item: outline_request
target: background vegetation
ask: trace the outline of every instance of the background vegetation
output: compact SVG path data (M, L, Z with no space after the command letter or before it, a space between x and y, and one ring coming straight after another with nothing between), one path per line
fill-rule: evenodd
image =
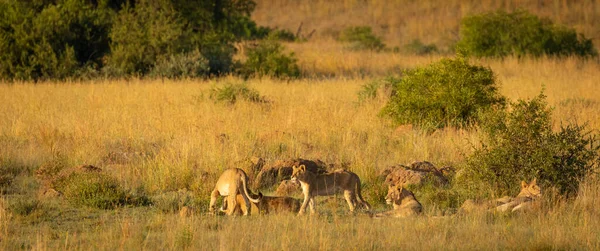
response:
M0 89L0 185L0 248L5 249L290 249L599 249L600 243L596 227L600 218L600 181L596 178L598 160L596 132L600 125L600 95L597 86L600 75L597 58L539 56L459 59L453 51L463 17L501 9L510 13L519 8L575 29L597 44L599 4L592 1L444 1L402 1L392 4L379 1L271 1L214 1L212 6L171 1L86 2L82 1L0 1L3 38L11 39L12 30L29 31L33 21L57 11L69 21L71 8L79 7L88 27L107 27L107 45L103 55L79 62L76 45L36 50L54 54L48 62L58 62L54 68L13 66L0 60L4 82ZM268 162L291 158L319 159L327 163L343 163L362 178L364 196L378 211L389 210L382 199L387 189L378 176L388 166L425 160L458 169L450 185L411 187L426 210L423 217L377 221L363 214L348 215L344 201L319 199L319 217L276 215L243 218L213 217L205 215L210 192L220 172L231 167L249 168L251 157L262 157ZM507 107L468 122L472 127L436 125L436 130L421 131L413 120L400 126L378 116L383 108L393 103L402 83L418 86L434 78L442 93L450 89L465 97L471 91L459 92L473 73L482 79L493 100L506 100ZM530 214L501 215L495 214L431 217L453 212L466 199L516 196L519 181L537 177L544 190L543 204ZM366 26L391 50L351 50L334 39L345 27ZM59 34L44 30L28 43L3 42L2 60L25 59L17 62L39 62L32 49L19 50L18 46L42 46L43 37ZM101 173L56 176L54 187L64 195L54 198L40 177L84 164L102 167ZM283 62L295 62L283 72L301 72L293 77L259 73L263 65L281 66ZM423 47L437 46L437 53L419 53L405 48L417 38ZM265 50L255 56L250 52L266 40L277 50ZM253 56L260 62L254 70L242 71ZM62 75L57 74L65 62L77 62ZM15 10L29 10L29 18L15 14ZM79 19L71 19L64 40ZM69 74L80 74L88 79L70 79ZM487 238L464 242L483 233ZM230 71L234 76L210 77ZM136 20L151 13L156 18ZM294 8L294 15L280 15ZM113 26L120 22L133 27ZM440 95L443 102L454 100Z

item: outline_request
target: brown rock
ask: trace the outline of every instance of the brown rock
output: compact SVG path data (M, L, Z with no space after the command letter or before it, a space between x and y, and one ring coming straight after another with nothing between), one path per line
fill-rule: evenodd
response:
M408 166L404 165L398 165L387 168L380 173L380 178L384 179L385 183L389 185L395 186L397 185L404 186L412 184L420 185L430 181L437 185L444 185L448 183L448 179L431 163L426 161L414 162Z

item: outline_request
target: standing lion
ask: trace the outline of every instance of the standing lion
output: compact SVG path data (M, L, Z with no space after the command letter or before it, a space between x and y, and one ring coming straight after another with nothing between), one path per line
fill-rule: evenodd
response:
M255 203L259 203L262 198L262 193L259 193L257 200L249 195L252 194L247 188L248 178L246 173L242 169L236 168L232 168L224 171L218 180L213 191L212 190L209 209L211 213L216 213L216 209L215 205L216 201L219 196L226 196L227 204L230 205L229 209L226 214L229 215L233 215L237 204L236 197L239 193L242 197L244 205L243 210L243 215L249 215L251 206L250 202Z
M361 191L361 183L359 178L355 173L344 170L337 170L331 173L317 174L307 171L305 165L300 165L299 167L293 166L293 172L290 180L300 182L304 197L304 200L300 208L298 215L302 215L305 213L307 205L310 205L311 214L316 213L316 202L314 197L319 196L326 196L333 195L339 192L343 192L351 212L353 212L357 205L357 202L368 210L372 207L362 198Z

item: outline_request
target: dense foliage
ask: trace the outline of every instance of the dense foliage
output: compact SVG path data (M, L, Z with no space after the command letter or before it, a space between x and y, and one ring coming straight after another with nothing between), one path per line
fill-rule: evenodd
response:
M465 17L461 23L460 34L461 38L457 46L462 53L482 57L503 57L511 55L520 56L533 56L538 57L543 55L560 56L574 55L579 56L597 56L598 54L591 40L578 33L573 29L552 23L549 19L540 18L525 11L518 11L510 13L503 11L496 11Z
M598 163L598 153L600 149L596 135L579 125L570 125L561 127L557 133L552 130L551 111L547 106L544 94L529 101L521 100L513 104L511 111L500 111L488 114L481 128L485 139L472 155L468 157L465 171L459 180L462 185L472 188L488 188L475 190L483 191L518 192L519 188L518 180L528 180L535 178L545 187L556 187L562 194L573 195L578 191L580 181L588 174L595 169Z
M407 71L401 79L393 80L392 97L380 113L389 117L398 124L411 124L426 129L435 129L448 126L457 127L467 127L478 121L478 114L483 110L496 106L503 106L504 98L498 93L495 76L489 68L469 64L466 59L461 57L454 59L444 59L426 66Z
M258 27L248 18L256 4L250 0L184 1L180 0L103 0L97 1L75 0L58 0L54 1L0 1L0 52L0 79L16 80L65 79L63 78L97 76L120 77L134 75L145 75L154 71L156 76L177 76L190 72L191 76L226 73L232 70L234 49L233 43L242 39L250 39L270 30ZM200 63L189 63L189 59L198 59ZM160 69L154 70L157 64Z

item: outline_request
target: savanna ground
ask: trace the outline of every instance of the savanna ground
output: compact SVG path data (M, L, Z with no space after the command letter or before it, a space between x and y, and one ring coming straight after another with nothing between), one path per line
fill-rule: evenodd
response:
M268 99L268 103L238 102L232 105L216 103L209 98L209 89L220 84L244 82L234 77L209 80L102 80L79 82L12 83L0 85L0 164L15 176L10 185L3 187L0 203L0 248L5 249L226 249L310 250L421 249L600 249L600 198L600 182L593 178L585 180L576 199L544 198L545 205L533 214L433 217L435 204L424 204L425 216L410 219L374 220L363 214L348 215L346 202L319 204L320 216L273 215L230 218L206 215L209 194L219 172L230 167L247 168L250 157L257 156L270 161L292 158L319 159L327 163L349 163L348 168L360 176L364 184L363 195L378 211L388 210L383 200L387 189L375 177L381 170L391 165L425 159L439 166L460 164L480 137L477 131L446 129L430 134L406 127L394 127L377 115L387 99L381 98L359 104L357 94L363 84L388 74L437 61L442 55L415 56L399 53L349 52L343 46L323 37L301 43L285 44L298 56L300 68L311 77L290 81L270 79L250 79L245 82ZM507 59L501 60L470 59L473 63L488 66L497 74L501 94L512 100L533 98L543 89L553 110L554 126L571 122L587 122L589 128L595 130L600 127L600 91L597 87L600 71L599 61L573 58ZM129 206L106 210L75 206L59 198L48 198L38 194L42 186L34 174L40 166L58 161L67 166L94 164L118 179L123 188L153 198L185 189L190 196L189 204L196 210L190 217L180 217L177 205ZM555 7L543 9L575 25L582 18L580 30L589 36L599 33L584 20L598 20L598 4L561 13L563 1L553 1ZM262 0L258 2L255 20L283 27L288 21L296 26L295 17L277 19L260 16ZM427 27L406 24L412 35L430 43ZM447 12L430 1L413 8ZM458 24L459 16L447 15L439 23ZM275 13L282 13L287 1L275 1ZM335 8L325 2L315 1L324 8ZM391 32L384 35L385 41L394 40ZM376 16L376 7L364 12ZM320 13L299 8L300 12ZM579 11L584 15L568 14Z

